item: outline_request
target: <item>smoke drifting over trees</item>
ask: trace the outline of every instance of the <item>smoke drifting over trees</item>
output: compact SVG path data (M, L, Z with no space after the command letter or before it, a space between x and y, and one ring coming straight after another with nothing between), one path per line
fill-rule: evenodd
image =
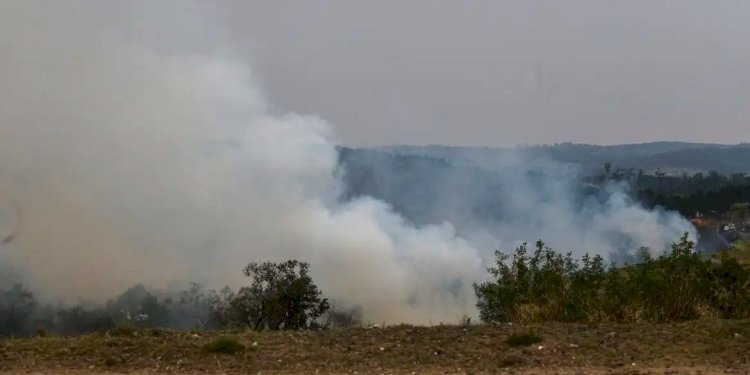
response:
M491 190L475 197L498 199L509 210L506 217L485 227L476 217L453 215L470 223L415 223L394 212L388 203L368 196L346 197L333 128L321 118L290 113L275 114L241 56L204 17L205 10L179 1L110 3L88 1L48 2L24 1L0 6L0 42L5 50L0 73L0 204L4 242L0 247L1 281L21 280L42 299L103 302L136 283L166 289L190 280L214 287L242 285L238 265L253 261L299 260L313 264L312 277L329 298L361 307L365 320L424 323L455 320L463 314L476 314L471 283L482 277L492 249L483 246L544 238L557 247L605 253L617 251L624 237L630 249L646 246L660 250L690 226L676 214L644 210L615 185L598 203L579 205L570 191L578 176L564 170L509 182L499 198ZM475 192L438 181L436 204L462 202L453 198ZM517 160L514 169L524 170L523 160Z

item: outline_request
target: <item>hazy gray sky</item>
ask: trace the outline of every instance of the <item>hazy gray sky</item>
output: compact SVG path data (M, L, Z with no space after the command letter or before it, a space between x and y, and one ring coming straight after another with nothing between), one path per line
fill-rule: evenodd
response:
M231 48L249 61L276 110L320 115L334 125L342 142L351 145L408 144L501 145L568 141L606 144L666 140L680 140L731 143L750 140L750 0L539 1L438 1L434 0L362 1L282 1L210 0L196 2L199 12L177 10L166 2L70 1L82 5L76 12L77 22L98 23L92 27L134 34L160 34L165 48L181 48L180 43L196 43L185 48ZM204 14L205 30L184 30L182 18ZM13 5L24 1L0 0L0 10L13 19ZM6 23L7 32L24 39ZM70 41L59 40L60 49Z
M345 144L451 144L500 145L568 141L598 143L638 142L670 139L730 143L750 140L750 1L681 0L677 1L432 1L288 1L252 2L238 0L223 3L228 16L222 21L242 47L252 51L252 63L273 101L280 109L319 114L334 124Z

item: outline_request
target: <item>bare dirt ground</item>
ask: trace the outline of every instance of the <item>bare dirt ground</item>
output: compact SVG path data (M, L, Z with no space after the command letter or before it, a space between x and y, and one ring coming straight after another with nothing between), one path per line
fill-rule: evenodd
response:
M291 373L428 374L447 373L608 374L612 373L705 374L723 373L750 374L750 321L699 320L672 324L654 324L590 325L549 323L534 325L493 324L464 327L459 326L358 328L295 332L256 332L243 330L220 332L184 332L161 330L119 330L76 337L42 337L0 340L0 373L62 373L67 374L122 373L146 374L161 373ZM234 354L208 353L203 347L222 336L232 336L246 348ZM512 347L506 341L509 335L531 329L540 334L544 341L533 345Z

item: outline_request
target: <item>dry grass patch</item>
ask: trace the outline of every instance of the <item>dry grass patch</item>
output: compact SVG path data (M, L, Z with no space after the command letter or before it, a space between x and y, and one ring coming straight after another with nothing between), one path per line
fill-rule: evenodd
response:
M750 320L706 319L674 324L635 323L631 324L584 324L544 323L528 325L491 324L463 327L455 326L416 327L407 325L375 329L351 328L322 331L235 332L185 331L159 330L156 336L152 330L135 330L132 335L116 336L104 332L75 337L55 337L0 340L0 372L27 373L252 373L353 373L466 373L529 372L548 373L557 369L592 368L628 371L635 369L687 366L733 370L750 368ZM514 335L524 336L531 331L543 339L543 345L509 347L507 340ZM246 347L229 355L223 354L224 348L233 346L235 342ZM213 349L205 350L208 343Z

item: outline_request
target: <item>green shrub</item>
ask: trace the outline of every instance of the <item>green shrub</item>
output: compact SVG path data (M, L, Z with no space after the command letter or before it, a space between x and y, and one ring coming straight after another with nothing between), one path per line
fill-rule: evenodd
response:
M220 337L211 342L205 344L203 348L205 352L211 353L230 354L234 354L243 351L245 348L245 346L239 342L236 338L224 336L225 337Z
M260 329L278 330L283 329L299 329L318 328L318 318L330 309L330 304L326 298L322 298L322 293L313 282L309 272L309 263L292 260L280 263L269 262L261 263L252 262L245 267L244 274L252 280L251 285L239 289L229 303L230 315L238 325Z
M512 347L525 346L529 346L543 341L542 337L533 331L528 331L521 333L515 333L509 336L506 340L507 344Z
M671 248L670 252L654 259L644 247L639 253L640 263L622 268L606 264L601 256L585 256L579 261L573 260L570 253L564 255L555 251L538 241L532 255L528 252L526 243L517 248L511 257L496 251L496 264L489 269L492 280L474 285L480 317L483 321L518 321L617 322L648 321L659 322L687 320L707 316L726 318L750 318L750 270L733 259L725 256L719 261L709 259L694 251L694 244L685 233Z

